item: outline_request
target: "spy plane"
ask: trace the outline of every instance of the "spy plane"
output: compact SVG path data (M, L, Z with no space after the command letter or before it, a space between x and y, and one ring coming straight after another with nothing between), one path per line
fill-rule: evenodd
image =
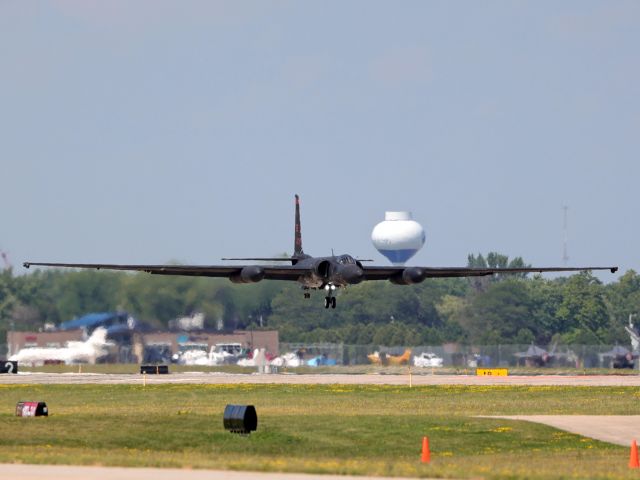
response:
M219 277L228 278L232 283L247 284L254 283L264 280L275 280L296 281L302 285L305 298L310 298L310 290L324 290L326 295L324 302L325 308L336 308L336 289L373 280L387 280L398 285L410 285L420 283L429 278L489 276L495 274L562 272L592 270L609 270L613 273L617 271L617 267L590 267L568 268L564 267L526 268L473 268L451 267L389 266L377 266L363 265L372 260L361 260L347 254L322 257L314 257L304 253L302 243L299 196L295 194L294 254L290 257L266 258L222 258L226 260L261 262L257 264L233 265L143 265L31 262L24 262L24 267L36 266L137 271L160 275Z

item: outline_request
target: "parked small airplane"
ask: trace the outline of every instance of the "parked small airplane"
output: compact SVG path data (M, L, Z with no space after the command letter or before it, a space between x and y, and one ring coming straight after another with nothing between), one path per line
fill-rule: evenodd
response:
M24 348L9 358L10 361L35 365L42 364L47 361L59 362L67 364L82 362L94 364L97 359L107 354L107 330L103 327L98 327L86 341L68 341L66 347L30 347Z
M375 365L389 365L396 366L401 365L408 364L411 355L411 351L412 350L408 349L401 355L396 356L384 353L376 352L372 354L367 355L370 362Z
M613 274L619 267L583 267L575 268L557 267L535 268L489 268L390 266L366 266L362 264L372 260L359 260L348 254L323 257L313 257L304 253L302 245L299 196L295 194L295 214L294 253L291 257L269 258L223 258L222 260L257 261L262 262L288 262L292 264L272 266L251 264L247 265L130 265L108 264L29 262L23 262L23 267L38 266L141 271L153 274L191 276L224 277L229 278L232 282L245 284L258 282L264 279L296 281L303 285L305 299L310 297L309 289L324 289L326 293L324 308L336 307L336 289L370 280L388 280L397 285L409 285L419 283L428 278L487 276L497 274L560 272L595 270L610 270Z

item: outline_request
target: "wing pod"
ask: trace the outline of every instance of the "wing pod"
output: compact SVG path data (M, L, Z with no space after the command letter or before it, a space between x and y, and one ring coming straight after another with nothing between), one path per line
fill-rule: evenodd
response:
M261 281L265 276L265 272L263 268L259 266L245 266L237 274L232 274L229 278L231 282L240 284L255 283Z
M399 273L389 278L390 282L397 285L409 285L419 283L426 279L427 273L423 268L417 267L409 267L404 269Z

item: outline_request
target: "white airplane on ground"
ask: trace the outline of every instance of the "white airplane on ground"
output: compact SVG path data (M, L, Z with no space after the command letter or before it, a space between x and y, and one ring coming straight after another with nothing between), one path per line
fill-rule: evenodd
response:
M107 329L100 327L95 329L91 336L85 341L68 341L66 347L30 347L24 348L12 356L7 360L34 365L42 365L46 361L60 361L69 364L83 362L94 364L97 359L107 354Z

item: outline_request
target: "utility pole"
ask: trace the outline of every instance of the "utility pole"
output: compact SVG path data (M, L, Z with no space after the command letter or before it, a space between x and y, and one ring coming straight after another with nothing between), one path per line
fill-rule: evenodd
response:
M563 208L563 253L562 260L564 265L567 266L569 258L568 255L568 206L564 205Z

